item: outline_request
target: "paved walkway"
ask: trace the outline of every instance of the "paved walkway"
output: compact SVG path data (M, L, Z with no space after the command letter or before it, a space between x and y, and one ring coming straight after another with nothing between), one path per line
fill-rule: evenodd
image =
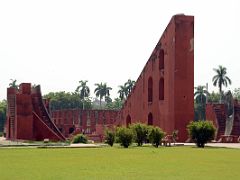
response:
M15 141L11 141L7 140L3 137L0 137L0 145L19 145L23 143L21 142Z
M96 148L98 147L109 146L105 144L85 144L81 143L77 144L71 144L69 145L65 143L61 144L62 143L56 144L52 143L54 144L49 143L47 144L39 142L32 143L28 143L20 141L11 141L7 140L3 137L0 137L0 146L9 148L18 147L26 147L24 148L30 147L34 147L51 148Z
M6 146L22 146L20 145L29 146L27 145L31 146L34 145L30 143L26 143L15 141L9 141L4 138L5 137L0 137L0 147L1 145ZM76 148L93 148L107 146L106 144L72 144L69 146L56 146L54 147L59 147ZM207 143L206 146L213 147L217 147L232 148L236 148L240 149L240 143ZM193 146L197 146L193 143L176 143L176 145ZM44 146L44 144L36 144L36 146ZM51 148L51 146L48 147ZM53 149L54 146L52 146Z
M208 144L207 145L207 146L214 147L221 147L232 148L236 148L240 149L240 143L210 143Z
M211 147L217 147L232 148L236 148L240 149L240 143L207 143L206 146ZM195 146L195 144L193 143L181 143L187 146ZM176 144L178 144L177 142Z

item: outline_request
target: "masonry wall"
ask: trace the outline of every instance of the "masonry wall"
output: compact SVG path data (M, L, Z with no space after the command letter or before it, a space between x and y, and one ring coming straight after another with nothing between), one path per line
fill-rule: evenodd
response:
M152 53L136 82L136 84L131 93L127 99L121 112L121 120L119 124L127 125L130 123L140 122L161 127L167 134L171 134L173 130L179 130L179 141L184 141L188 138L186 128L187 124L194 118L194 44L194 20L193 16L175 15L172 18Z
M75 132L77 132L87 134L98 134L103 135L104 133L104 127L111 127L116 121L118 117L119 111L113 110L89 110L71 109L68 109L64 110L60 110L52 111L52 118L57 127L58 127L65 136L66 137Z

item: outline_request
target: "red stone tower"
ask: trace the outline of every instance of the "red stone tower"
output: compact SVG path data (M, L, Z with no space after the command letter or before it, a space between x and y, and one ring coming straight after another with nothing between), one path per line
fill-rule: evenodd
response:
M26 140L42 140L46 138L51 140L58 141L65 140L65 138L59 130L51 119L49 115L46 107L42 98L41 91L39 86L32 88L30 83L21 83L19 90L14 88L7 88L7 99L8 103L7 112L6 131L6 135L7 139L11 139L13 140L17 139Z
M160 39L136 82L136 84L131 93L128 97L121 112L121 120L119 124L127 125L130 123L140 122L161 127L166 133L171 134L175 130L179 130L179 141L185 141L187 137L186 125L194 118L194 16L174 15L171 20Z

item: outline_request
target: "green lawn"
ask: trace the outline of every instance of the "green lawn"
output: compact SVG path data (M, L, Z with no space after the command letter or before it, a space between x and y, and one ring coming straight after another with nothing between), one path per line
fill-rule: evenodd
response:
M128 149L117 147L109 148L101 148L45 149L33 148L23 149L0 149L0 179L29 179L33 180L40 179L62 179L66 180L71 179L102 179L106 180L111 179L165 179L181 180L186 179L202 180L209 179L213 180L228 179L240 179L240 150L236 149L216 148L207 148L201 149L193 147L162 147L158 148L150 147L132 147Z

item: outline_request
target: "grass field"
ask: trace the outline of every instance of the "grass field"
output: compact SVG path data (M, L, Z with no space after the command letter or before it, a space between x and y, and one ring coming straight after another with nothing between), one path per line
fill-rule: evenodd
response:
M149 147L132 147L128 149L117 147L110 148L98 148L48 149L26 148L18 149L14 148L10 149L0 149L0 179L29 179L33 180L40 179L55 179L59 180L78 179L102 179L106 180L111 179L162 179L166 180L171 179L175 180L180 179L185 179L204 180L209 179L213 180L228 179L240 179L240 149L212 148L207 148L201 149L193 147L163 147L159 148Z

